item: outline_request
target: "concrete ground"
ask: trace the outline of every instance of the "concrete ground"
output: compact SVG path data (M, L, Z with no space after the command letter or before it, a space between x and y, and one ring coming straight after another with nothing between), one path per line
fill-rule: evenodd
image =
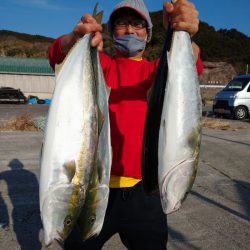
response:
M190 194L180 210L168 216L169 235L168 250L186 249L223 250L250 249L250 125L249 121L237 122L230 120L225 120L231 124L231 129L227 130L211 129L203 129L200 163L196 181ZM39 159L41 144L43 136L42 132L0 132L0 250L21 249L26 250L45 249L43 245L43 233L39 211L38 191ZM19 113L21 109L34 113L34 117L46 114L47 110L46 106L33 105L7 106L0 105L0 123ZM103 250L125 250L118 235L114 235L104 246Z

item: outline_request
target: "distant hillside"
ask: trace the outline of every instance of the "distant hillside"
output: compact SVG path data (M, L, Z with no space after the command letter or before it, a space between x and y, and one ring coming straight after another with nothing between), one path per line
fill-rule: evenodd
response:
M200 22L200 29L193 39L201 48L201 56L203 61L216 62L225 62L233 65L237 73L245 73L246 64L250 64L250 38L244 34L239 32L235 29L221 29L217 31L210 25L204 22ZM0 55L3 56L26 57L47 57L47 51L49 46L54 39L37 35L36 36L9 31L4 30L0 31ZM160 56L165 33L162 27L162 11L152 12L151 16L154 27L153 28L153 34L151 42L148 45L146 49L145 55L148 59L152 60ZM112 56L114 52L111 45L112 41L108 38L107 25L104 25L104 51Z
M246 64L250 64L250 38L244 34L234 29L226 30L228 29L221 29L217 31L211 26L204 22L201 22L199 31L197 35L195 35L194 39L201 48L201 56L204 61L216 62L221 61L229 63L233 65L239 73L245 73L246 69Z
M47 52L50 45L53 40L52 38L36 35L32 35L4 30L0 30L0 56L21 57L42 58L46 58L47 56Z
M246 64L250 64L250 38L244 34L234 29L226 30L228 29L221 29L216 32L215 28L206 23L201 21L199 27L199 32L192 39L200 46L201 50L201 56L203 61L218 62L224 62L232 64L236 68L239 73L244 73L246 68ZM162 28L162 11L151 13L152 21L154 25L153 30L153 35L152 40L149 45L146 52L149 58L154 58L160 55L162 44L164 40L164 32Z

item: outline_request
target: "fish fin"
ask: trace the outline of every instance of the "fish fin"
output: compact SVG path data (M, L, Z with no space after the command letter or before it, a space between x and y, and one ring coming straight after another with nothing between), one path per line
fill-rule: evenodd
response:
M171 52L172 50L171 49L173 45L173 42L175 33L173 29L169 29L167 32L166 37L166 46L167 56L168 64L172 53Z
M59 233L59 230L56 230L56 231L58 234L60 238L61 239L53 239L51 243L49 243L48 247L47 245L48 249L63 249L63 239L62 241L63 237L63 235L60 231Z
M107 95L109 99L109 97L111 92L111 88L109 87L105 84Z
M94 8L92 16L96 19L97 23L101 24L103 15L103 13L105 12L101 11L97 13L97 10L98 4L97 2Z
M55 67L55 76L59 75L60 72L63 65L64 60L61 64L56 64Z
M63 168L64 166L65 173L69 180L71 182L76 172L76 164L75 160L71 160L71 161L64 163Z
M41 146L40 153L40 160L42 158L44 146L44 141Z
M101 183L103 175L103 169L105 168L102 167L102 163L98 158L98 164L97 162L98 166L97 170L98 178L98 182Z
M94 18L97 14L97 12L98 2L97 2L94 7L92 15Z
M153 87L152 86L148 89L147 94L147 100L149 103L150 99L150 96L152 92Z
M104 121L104 116L102 112L99 107L98 105L98 135L100 135L103 125Z

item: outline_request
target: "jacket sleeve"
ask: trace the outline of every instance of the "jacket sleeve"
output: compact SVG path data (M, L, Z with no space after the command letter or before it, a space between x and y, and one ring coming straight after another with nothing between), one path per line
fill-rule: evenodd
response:
M52 68L55 69L55 64L60 64L64 59L66 55L63 52L61 46L61 40L62 36L58 38L57 38L51 45L49 49L49 62ZM100 53L100 59L102 67L105 73L105 70L110 63L110 58L104 54L102 53ZM200 52L198 55L198 58L196 62L196 65L198 76L202 75L203 67L202 61L200 57ZM159 58L156 63L157 67L159 63Z
M60 64L64 59L66 55L63 53L61 45L61 40L62 36L58 38L57 38L51 45L49 49L49 62L52 68L55 70L55 64Z
M200 52L199 52L197 61L196 62L196 67L198 75L199 76L201 76L203 70L203 66L202 61L200 56Z
M55 40L51 45L49 49L49 62L52 68L55 70L55 65L58 64L62 63L66 55L63 53L61 45L61 40L62 36L61 36ZM100 56L100 60L102 67L104 71L106 70L107 72L107 69L110 63L110 58L106 55L104 53L100 52L99 54Z

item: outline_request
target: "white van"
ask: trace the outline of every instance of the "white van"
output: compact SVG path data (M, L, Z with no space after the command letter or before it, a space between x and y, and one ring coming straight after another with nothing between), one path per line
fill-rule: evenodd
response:
M240 75L236 77L228 83L226 87L215 95L215 96L213 104L213 112L216 114L220 114L224 115L228 114L233 116L235 119L242 120L248 118L250 113L250 74L246 75Z

